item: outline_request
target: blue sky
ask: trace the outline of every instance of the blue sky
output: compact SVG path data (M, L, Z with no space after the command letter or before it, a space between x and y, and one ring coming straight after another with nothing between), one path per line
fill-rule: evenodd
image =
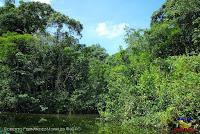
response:
M134 28L148 28L150 24L150 18L153 12L161 7L165 0L31 0L34 1L38 1L47 3L52 5L53 8L67 15L80 21L84 25L84 29L82 33L83 37L80 41L81 43L89 45L95 44L99 44L106 49L108 53L113 54L119 50L119 45L126 46L123 40L124 38L124 27L127 26Z

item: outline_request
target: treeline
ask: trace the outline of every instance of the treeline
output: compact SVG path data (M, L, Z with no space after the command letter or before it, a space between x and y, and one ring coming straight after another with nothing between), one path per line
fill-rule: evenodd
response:
M98 113L107 121L118 121L134 125L148 125L158 127L165 127L170 125L178 116L191 117L199 122L200 98L200 29L200 0L167 0L160 9L153 14L150 28L137 30L129 28L125 37L128 48L110 56L98 45L88 46L79 44L78 40L81 36L81 32L83 27L79 22L53 10L49 5L36 2L23 2L17 7L9 0L7 0L5 6L0 8L0 75L0 111L5 112L48 113Z
M78 38L81 36L82 26L79 22L53 10L49 5L36 2L20 2L20 4L17 8L11 1L5 1L5 6L0 8L0 79L0 112L38 113L97 113L97 104L101 99L100 95L106 92L106 82L104 76L105 68L103 63L108 55L103 48L98 45L94 45L89 47L78 43Z
M175 124L178 117L189 117L193 118L195 123L199 125L200 115L200 54L200 0L166 0L162 7L152 15L151 28L143 30L127 29L127 33L125 37L128 47L126 50L122 50L118 53L109 57L108 63L109 67L109 71L107 75L108 87L108 93L104 96L106 101L106 110L101 110L101 115L107 120L111 120L120 121L126 124L145 126L162 127L166 127Z

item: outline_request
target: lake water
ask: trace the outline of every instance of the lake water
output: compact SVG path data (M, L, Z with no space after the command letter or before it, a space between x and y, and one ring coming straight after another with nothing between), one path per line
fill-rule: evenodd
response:
M157 131L152 129L138 128L123 127L115 123L102 123L98 117L97 115L73 115L69 116L65 115L44 115L22 114L0 114L0 134L53 134L153 134L160 133Z

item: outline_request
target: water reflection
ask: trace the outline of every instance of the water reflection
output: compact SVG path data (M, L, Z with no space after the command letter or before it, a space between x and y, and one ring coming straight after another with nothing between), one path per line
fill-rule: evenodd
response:
M103 123L99 120L97 115L74 115L70 116L62 115L40 115L20 114L0 114L0 126L1 130L0 134L7 131L7 134L11 134L15 133L22 134L154 134L159 133L155 130L151 129L138 128L122 127L121 126L114 123Z

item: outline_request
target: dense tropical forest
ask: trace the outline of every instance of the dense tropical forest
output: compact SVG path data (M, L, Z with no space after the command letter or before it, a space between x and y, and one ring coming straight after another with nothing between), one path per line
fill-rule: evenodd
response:
M100 115L104 121L116 121L128 124L141 125L159 127L168 127L178 116L191 117L199 121L200 117L200 29L200 0L167 0L158 11L155 11L152 16L150 29L140 29L126 28L126 34L124 39L128 46L125 50L121 48L119 52L113 55L109 55L100 45L90 45L80 44L79 40L82 36L81 32L84 26L78 21L54 10L50 5L37 2L26 2L20 1L20 4L16 6L13 0L5 0L4 6L0 8L0 112L57 114L82 113L95 113Z

